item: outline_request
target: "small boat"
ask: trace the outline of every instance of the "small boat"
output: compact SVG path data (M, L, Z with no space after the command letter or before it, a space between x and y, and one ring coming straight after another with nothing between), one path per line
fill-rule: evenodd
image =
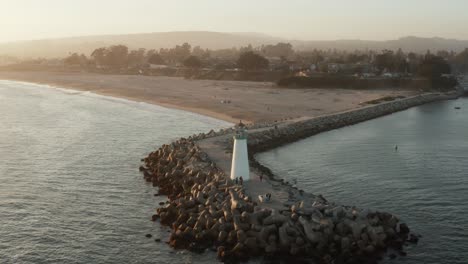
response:
M461 109L461 107L454 107L454 109Z

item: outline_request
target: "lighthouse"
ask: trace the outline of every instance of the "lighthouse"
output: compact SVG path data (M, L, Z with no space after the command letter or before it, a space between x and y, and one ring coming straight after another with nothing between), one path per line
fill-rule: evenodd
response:
M249 165L247 145L247 134L246 129L244 124L240 121L241 122L235 126L236 131L234 137L233 155L232 156L231 173L230 177L233 181L234 179L242 177L243 180L246 181L250 180Z

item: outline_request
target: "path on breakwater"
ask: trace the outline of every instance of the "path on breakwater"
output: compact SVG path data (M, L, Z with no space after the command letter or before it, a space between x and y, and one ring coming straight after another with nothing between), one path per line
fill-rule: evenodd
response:
M168 196L169 201L158 209L152 219L172 228L169 244L176 249L186 249L201 252L209 248L216 250L220 260L233 262L242 261L254 256L264 256L274 258L278 256L315 258L325 263L374 263L389 248L404 256L403 246L408 242L418 243L418 236L409 233L409 228L403 223L399 223L398 217L385 212L379 212L347 205L338 205L328 201L320 195L309 194L278 178L254 159L254 154L325 131L353 124L433 101L457 98L459 94L454 92L446 94L425 94L393 101L359 109L311 119L306 118L271 124L255 124L250 126L248 145L250 153L252 179L243 186L234 183L229 176L234 128L223 129L179 139L152 152L143 160L144 164L139 168L146 180L159 188L159 193ZM261 202L258 196L272 193L272 200L266 203ZM260 182L259 176L263 174L265 181ZM392 252L389 257L397 257Z
M268 193L272 193L273 195L271 201L266 204L262 204L262 206L279 211L285 209L284 203L292 200L297 201L300 196L299 191L292 188L285 188L281 182L272 181L266 177L263 177L263 181L260 181L260 176L262 173L257 168L253 167L250 172L251 180L244 182L244 189L248 195L252 197L256 201L258 201L258 196ZM232 152L230 148L225 143L229 141L232 136L231 134L217 137L210 138L203 140L197 142L198 146L207 154L211 161L215 163L218 168L225 173L228 178L231 166Z
M304 193L291 183L285 183L280 179L269 173L260 182L260 175L265 173L265 168L259 168L253 157L255 153L264 151L311 136L318 133L368 120L415 106L440 100L455 99L461 96L459 92L446 93L448 94L432 93L424 94L351 110L335 114L322 116L311 118L301 118L289 120L279 123L257 125L253 125L248 129L249 137L248 141L249 151L254 165L251 169L251 181L245 183L244 187L247 194L253 197L255 201L258 201L258 196L268 193L273 193L272 200L263 206L277 210L281 210L302 199L311 198L315 198L314 195ZM233 139L232 141L233 129L228 129L218 132L212 132L196 142L200 147L216 165L220 169L228 176L231 166Z

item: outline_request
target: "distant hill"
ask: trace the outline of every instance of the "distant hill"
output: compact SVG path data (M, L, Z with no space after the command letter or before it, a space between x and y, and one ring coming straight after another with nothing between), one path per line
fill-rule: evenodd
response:
M72 52L82 53L89 55L95 48L106 46L120 44L126 45L131 49L141 48L152 49L166 48L187 42L194 46L201 46L202 48L217 49L245 46L249 44L253 46L258 46L264 44L274 44L278 42L290 42L298 50L325 49L334 48L342 50L371 49L377 50L386 49L396 49L401 48L406 51L424 52L429 49L433 51L443 49L448 50L461 51L468 46L468 41L451 39L409 37L401 38L397 40L381 41L353 40L319 41L311 41L289 40L257 33L229 33L198 31L189 31L185 32L169 32L115 35L89 36L25 41L6 43L0 43L0 55L10 55L24 58L29 57L63 57Z
M359 50L366 49L379 50L388 49L395 50L399 48L405 51L419 52L420 53L429 50L433 51L444 50L459 52L468 47L468 40L445 39L436 37L432 38L424 38L411 36L397 39L397 40L378 41L358 40L347 40L325 41L301 41L295 42L295 48L300 50L317 49L333 49L335 48L341 50Z
M0 55L9 55L21 57L61 57L66 56L71 52L83 53L89 55L95 48L106 46L120 44L126 45L131 49L141 48L152 49L167 48L187 42L193 46L201 46L202 48L217 49L245 46L249 44L256 46L264 44L272 44L280 41L282 39L260 34L252 33L227 33L213 32L192 31L188 32L172 32L114 35L89 36L52 39L36 40L5 43L0 43Z

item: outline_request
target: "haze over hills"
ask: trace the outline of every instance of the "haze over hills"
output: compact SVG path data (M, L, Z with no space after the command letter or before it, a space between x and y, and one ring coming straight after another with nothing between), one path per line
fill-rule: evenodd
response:
M417 52L421 53L429 50L434 51L443 50L459 52L468 47L468 40L447 39L436 37L430 38L426 38L411 36L407 37L403 37L395 40L380 41L360 40L347 40L325 41L303 41L295 42L295 48L301 50L305 50L317 48L318 49L329 49L327 48L342 50L360 50L365 49L380 50L387 49L396 50L400 48L407 52Z
M152 49L167 48L187 42L194 46L201 46L202 48L219 49L245 46L250 44L255 47L264 44L274 44L280 42L290 42L296 50L329 49L349 50L370 49L376 50L401 48L405 51L424 52L428 50L451 50L458 52L468 47L468 40L464 40L437 38L406 37L395 40L381 41L357 40L340 40L316 41L290 40L258 33L230 33L199 31L186 31L184 32L167 32L132 34L88 36L63 38L0 43L0 55L10 55L24 58L47 57L64 57L73 52L83 53L88 56L95 48L106 46L120 44L126 45L131 49L141 48Z

